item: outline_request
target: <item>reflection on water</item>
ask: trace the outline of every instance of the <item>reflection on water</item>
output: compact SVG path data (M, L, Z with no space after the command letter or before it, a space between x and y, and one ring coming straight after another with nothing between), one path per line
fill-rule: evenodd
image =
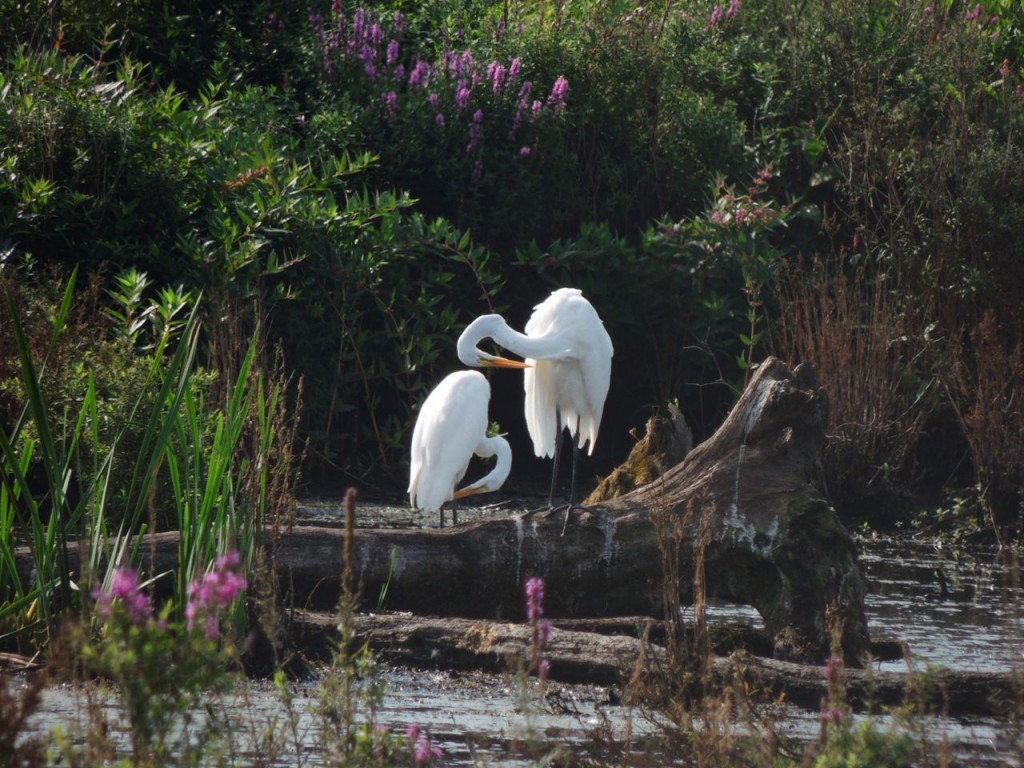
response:
M884 540L860 541L860 562L868 591L865 608L870 633L874 638L897 639L906 643L915 665L933 664L953 670L972 671L995 671L1024 668L1024 608L1020 586L1021 575L1013 563L993 552L948 554L934 546ZM749 606L713 601L707 610L710 621L744 622L763 627L759 614ZM876 663L876 669L903 672L909 668L904 660Z
M905 640L918 662L960 670L1003 670L1024 668L1022 608L1017 570L991 555L948 555L937 549L883 541L861 542L861 561L869 591L866 608L872 636ZM398 734L413 724L429 729L445 753L444 765L531 765L536 754L523 749L531 738L568 747L578 754L593 748L595 732L623 742L628 738L636 749L656 734L657 728L634 710L609 704L609 691L599 687L553 686L558 694L546 711L523 706L517 682L510 677L458 673L394 671L387 673L387 696L378 720ZM1009 725L992 720L936 718L928 720L927 729L931 743L947 742L957 765L1010 765L1006 755L1020 756L1008 741ZM229 703L229 709L244 713L255 722L281 718L279 695L272 687L253 684ZM35 721L40 730L71 721L82 714L82 694L62 688L47 690L43 714ZM311 712L317 701L317 681L297 685L294 711L299 715L297 732L306 735L302 764L317 765L314 719ZM788 708L777 727L780 734L801 740L813 739L819 728L817 713ZM744 622L761 626L760 616L750 607L715 603L707 610L710 622ZM905 661L879 663L878 669L906 670ZM677 757L660 752L657 763L671 766ZM610 759L605 742L598 756ZM294 756L274 764L295 765ZM113 702L106 700L105 710L113 713Z
M1019 572L1014 564L993 553L981 555L948 555L933 547L916 547L888 542L873 542L864 546L861 561L870 589L866 605L871 632L876 635L899 638L908 644L911 654L923 663L931 663L955 670L976 671L994 671L1021 668L1024 632ZM907 669L903 662L894 662L881 667L896 670Z

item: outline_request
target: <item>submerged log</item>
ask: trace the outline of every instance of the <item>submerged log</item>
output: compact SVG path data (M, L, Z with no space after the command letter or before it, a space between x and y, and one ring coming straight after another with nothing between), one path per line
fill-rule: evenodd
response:
M453 669L515 674L528 670L532 633L528 624L390 614L354 616L354 641L366 644L382 658L394 664L423 669ZM847 703L858 711L909 704L920 712L1007 717L1016 713L1024 680L1020 672L970 672L930 670L919 675L846 668L839 675ZM606 685L616 689L616 698L642 700L651 683L660 684L673 664L663 645L654 642L643 626L637 634L608 634L564 628L572 622L557 622L542 655L550 661L549 679L558 683ZM760 699L777 700L781 695L793 704L816 711L829 694L823 665L806 665L760 657L740 651L726 656L713 656L709 668L709 683L722 689L732 688L737 675L746 682L745 690ZM338 636L336 615L298 613L293 629L306 653L315 658L327 658ZM653 674L658 680L644 679Z

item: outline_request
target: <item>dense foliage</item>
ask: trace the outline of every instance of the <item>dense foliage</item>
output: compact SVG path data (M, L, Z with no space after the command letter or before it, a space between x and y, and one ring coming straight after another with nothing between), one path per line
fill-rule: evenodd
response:
M1017 232L1024 208L1024 45L1019 1L877 0L534 4L436 0L426 3L258 2L175 0L120 3L0 0L0 264L22 311L43 313L55 270L77 266L92 286L96 317L111 315L131 273L147 299L201 296L201 358L212 371L237 369L254 329L281 351L294 395L302 382L301 442L307 440L306 477L352 478L392 493L403 487L407 438L418 401L455 363L456 334L476 315L495 309L518 327L553 286L575 284L595 303L616 345L612 388L593 471L608 470L630 450L629 429L675 398L700 438L720 423L751 365L770 353L816 364L832 404L832 427L823 465L824 485L848 517L890 525L918 503L972 510L987 527L1014 527L1020 522L1024 476L1024 261ZM100 325L81 336L83 360L147 356L146 346ZM494 410L519 456L528 455L514 384L497 383ZM135 392L131 365L97 366L109 386L99 399L113 404ZM16 379L17 358L9 337L1 337L0 380ZM18 415L17 397L3 397L0 424L9 432ZM72 368L53 392L74 389Z

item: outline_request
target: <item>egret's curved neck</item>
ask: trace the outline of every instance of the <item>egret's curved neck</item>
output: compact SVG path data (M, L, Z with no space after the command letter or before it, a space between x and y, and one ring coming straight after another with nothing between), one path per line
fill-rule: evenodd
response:
M496 456L496 463L490 472L472 485L490 490L498 490L510 474L512 461L512 452L509 444L504 437L496 436L482 440L476 450L477 455L485 458Z
M458 341L458 356L465 365L479 366L479 358L487 359L491 357L477 348L480 341L489 337L500 346L523 358L544 359L563 356L567 351L564 341L550 334L538 337L528 336L511 328L499 314L478 316L464 331Z

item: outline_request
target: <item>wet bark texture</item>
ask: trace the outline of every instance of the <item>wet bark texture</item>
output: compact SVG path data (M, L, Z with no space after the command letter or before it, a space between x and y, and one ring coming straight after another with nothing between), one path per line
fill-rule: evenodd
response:
M422 614L521 621L524 617L522 586L527 577L542 576L546 582L546 610L551 617L664 616L663 564L667 562L679 581L677 593L684 602L693 600L695 573L707 596L717 596L754 606L764 618L777 658L820 662L838 643L849 664L856 664L869 646L863 607L864 589L852 541L812 482L815 460L825 437L829 407L812 368L803 364L793 371L774 358L760 366L721 429L657 479L625 495L585 508L547 511L436 530L357 530L353 567L367 608L385 591L384 607ZM278 542L277 563L298 604L326 608L336 603L342 532L298 528Z
M500 673L527 671L531 645L530 625L467 619L386 614L354 616L355 642L365 644L387 661L414 668L472 670ZM635 616L631 628L598 622L581 625L557 620L543 656L550 661L549 679L554 682L608 685L612 700L628 700L664 684L666 677L681 681L686 675L672 673L672 660L655 638L661 624ZM1022 683L1019 672L967 672L932 670L915 677L904 673L845 669L840 673L847 702L857 711L910 704L924 711L1004 717L1014 716ZM712 642L716 651L730 654L713 657L706 681L713 687L735 690L737 675L746 682L745 689L772 700L784 694L788 701L811 710L819 709L829 694L823 667L755 656L745 649L758 642L747 627L724 628ZM295 617L296 634L309 656L328 658L337 636L337 615L303 613Z

